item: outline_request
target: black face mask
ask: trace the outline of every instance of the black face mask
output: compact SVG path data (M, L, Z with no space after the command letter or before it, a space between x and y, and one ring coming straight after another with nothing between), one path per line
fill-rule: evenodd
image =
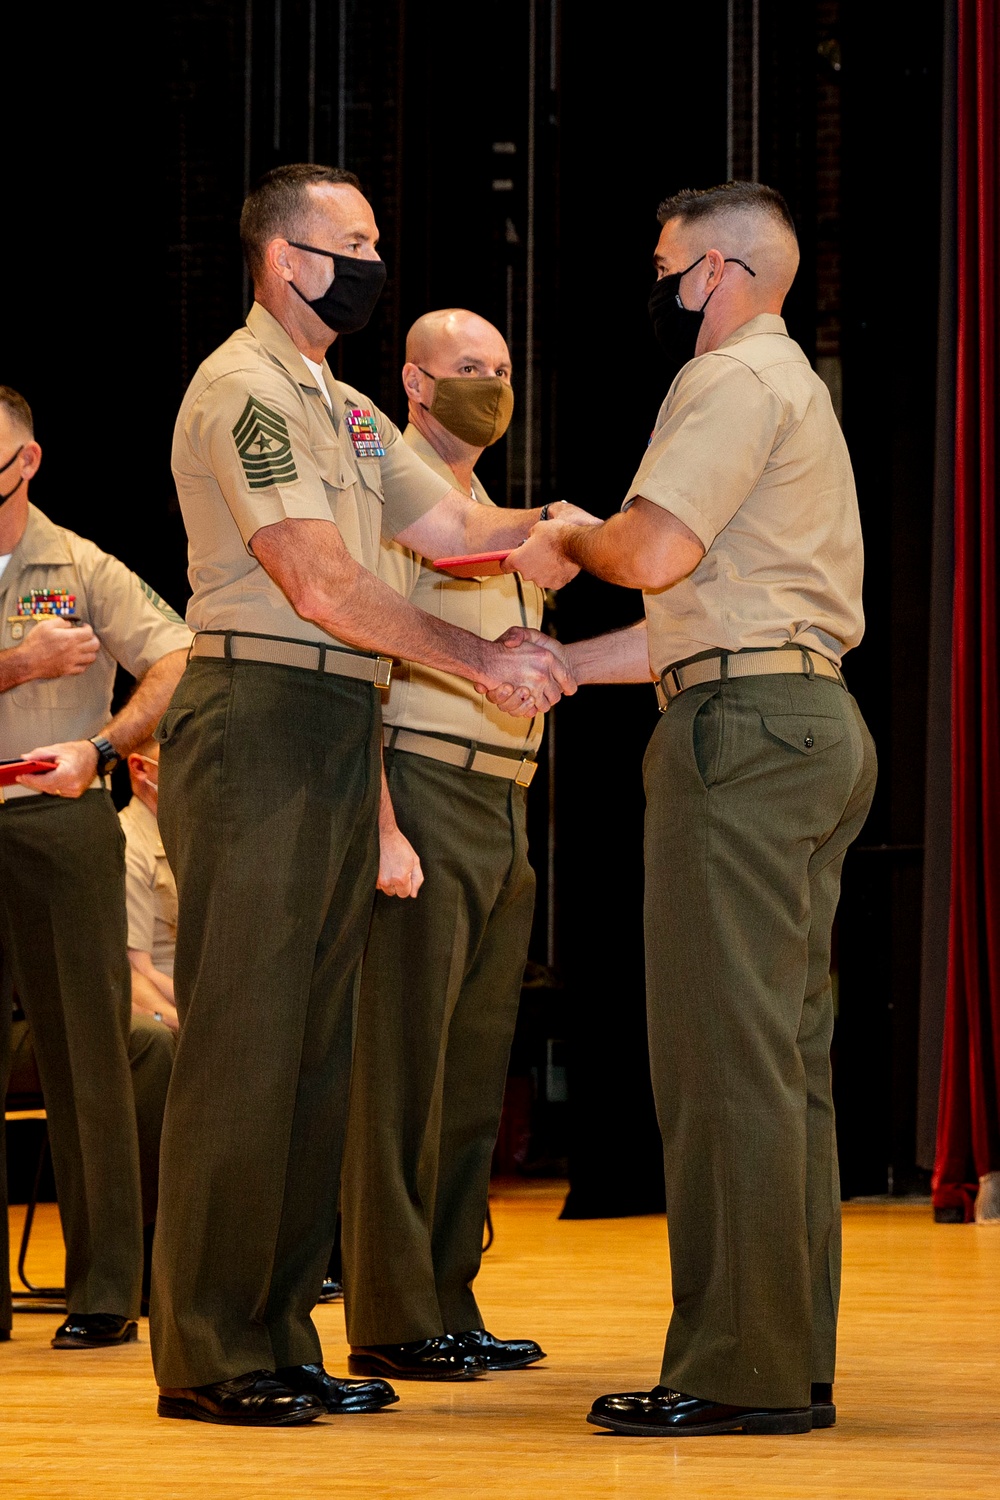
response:
M684 306L680 297L680 281L705 258L704 254L682 272L666 276L657 281L649 297L648 309L655 336L665 353L670 370L670 379L693 357L707 304L718 288L713 290L699 309L690 309ZM741 260L730 256L725 262L738 264L752 276L756 274Z
M21 486L24 481L24 476L22 475L12 489L4 493L0 493L0 506L8 500L14 495ZM0 467L0 474L4 473L15 461L23 450L24 445L22 443L8 461Z
M334 278L326 292L316 299L308 299L292 281L292 287L332 332L343 334L360 331L368 322L383 290L387 277L386 266L382 260L371 260L342 255L298 242L289 242L293 247L313 253L329 256L333 262Z

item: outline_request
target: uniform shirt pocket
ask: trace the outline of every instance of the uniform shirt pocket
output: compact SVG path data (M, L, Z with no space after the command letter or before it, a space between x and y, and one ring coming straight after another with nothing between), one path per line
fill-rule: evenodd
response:
M815 715L795 714L769 714L762 716L764 725L768 733L802 755L815 755L839 743L845 735L844 723L839 718Z
M322 444L315 444L312 450L318 473L327 489L336 493L331 498L331 508L335 509L339 494L354 483L354 477L337 442Z
M359 458L357 460L358 474L365 489L377 497L380 503L384 503L384 496L381 465L380 460L373 458Z

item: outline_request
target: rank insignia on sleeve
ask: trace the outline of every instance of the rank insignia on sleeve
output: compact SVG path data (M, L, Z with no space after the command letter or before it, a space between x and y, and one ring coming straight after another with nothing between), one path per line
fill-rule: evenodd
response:
M385 456L385 449L382 445L376 419L369 409L348 408L345 417L355 454L358 458L380 458Z
M144 580L136 575L138 581L142 591L158 611L162 614L172 623L184 625L183 619Z
M251 395L240 417L233 429L233 436L249 488L256 489L296 482L297 476L287 425L283 416Z

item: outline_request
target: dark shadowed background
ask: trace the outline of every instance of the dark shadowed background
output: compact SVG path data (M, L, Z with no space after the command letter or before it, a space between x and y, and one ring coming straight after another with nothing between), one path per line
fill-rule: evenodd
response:
M516 505L568 497L603 515L619 506L666 389L646 313L658 200L681 187L757 175L786 194L801 233L804 263L787 309L789 326L834 392L855 464L867 544L867 637L846 668L881 752L880 789L864 836L847 861L838 938L836 1076L845 1195L922 1190L915 1145L929 590L937 337L943 0L915 0L903 10L847 0L730 0L713 11L672 4L599 21L593 8L547 0L440 0L432 8L399 1L188 0L113 23L91 12L62 20L54 58L41 20L23 15L12 23L9 54L35 60L11 108L15 127L5 191L5 307L1 376L33 405L46 460L33 497L51 515L120 556L179 608L187 597L184 538L169 474L169 438L178 402L199 361L241 321L249 303L235 226L247 183L275 163L312 158L354 168L374 204L390 278L370 328L336 345L334 368L402 420L399 372L406 326L429 306L469 305L506 331L514 356L517 408L511 432L480 468L491 493ZM641 756L657 713L651 687L593 688L557 708L555 751L532 791L532 836L541 889L532 956L539 967L516 1048L513 1105L532 1099L531 1138L507 1128L510 1159L525 1170L555 1171L568 1152L572 1215L642 1212L662 1207L662 1178L645 1049L641 899ZM560 596L554 622L565 640L637 619L641 598L582 577Z

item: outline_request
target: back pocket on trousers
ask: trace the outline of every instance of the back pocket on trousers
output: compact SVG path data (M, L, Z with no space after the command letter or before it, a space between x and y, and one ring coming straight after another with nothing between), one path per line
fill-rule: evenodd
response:
M761 716L765 727L770 734L803 755L814 755L839 743L845 735L845 728L840 718L800 714L774 714Z

